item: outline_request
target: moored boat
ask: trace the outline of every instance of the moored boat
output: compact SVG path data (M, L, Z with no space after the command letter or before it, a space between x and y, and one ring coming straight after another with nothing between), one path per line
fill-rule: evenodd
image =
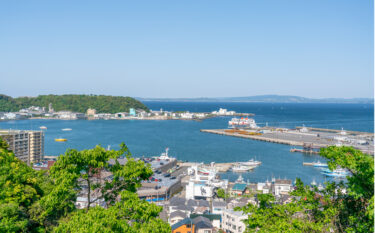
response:
M71 131L73 129L69 128L63 128L62 131Z
M257 161L253 159L248 160L250 161L244 162L240 162L241 165L248 166L257 166L261 164L262 163L261 161Z
M56 138L55 141L58 142L65 142L68 140L64 138Z
M322 163L319 161L315 162L314 162L311 164L315 167L328 167L328 164L324 163Z
M233 166L232 169L233 172L245 172L255 168L257 166L246 166L238 164L237 164Z

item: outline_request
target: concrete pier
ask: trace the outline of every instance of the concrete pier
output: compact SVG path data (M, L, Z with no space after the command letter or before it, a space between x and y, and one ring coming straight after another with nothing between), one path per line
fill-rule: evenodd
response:
M312 128L307 132L300 132L299 130L283 129L276 129L267 127L269 128L260 128L256 130L246 129L200 129L201 132L244 138L263 141L300 147L304 149L295 149L291 152L313 153L317 153L319 152L312 149L318 149L338 144L339 143L346 146L351 146L362 151L362 152L374 155L374 147L373 134L365 132L360 132L348 131L346 135L341 135L339 130L333 130ZM346 141L337 141L339 140L348 140ZM363 143L364 140L367 143Z

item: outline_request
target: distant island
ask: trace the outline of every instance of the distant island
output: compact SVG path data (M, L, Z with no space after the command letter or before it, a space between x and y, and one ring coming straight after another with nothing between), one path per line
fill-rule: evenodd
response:
M0 94L0 112L15 112L21 109L30 107L31 106L38 106L47 108L51 103L55 111L70 111L84 113L90 108L95 109L99 113L107 113L128 112L130 108L141 109L148 112L149 110L145 105L138 100L130 97L98 95L40 95L36 97L23 97L13 98L9 96Z
M374 104L374 98L348 98L350 99L342 98L320 98L322 99L307 98L298 96L276 95L256 95L258 96L238 97L223 97L203 98L205 97L199 98L135 98L141 101L170 101L193 102L253 102L274 103L355 103Z

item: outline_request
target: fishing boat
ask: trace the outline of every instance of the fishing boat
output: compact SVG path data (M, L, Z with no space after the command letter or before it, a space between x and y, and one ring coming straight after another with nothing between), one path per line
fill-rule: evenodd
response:
M48 128L45 126L40 126L39 128L43 130L46 130Z
M345 177L349 175L349 172L345 169L339 168L337 169L332 171L328 169L324 169L322 170L322 174L326 175L324 176L333 177Z
M244 181L244 180L241 174L240 174L237 180L236 179L236 183L243 183Z
M328 167L328 164L324 163L322 163L319 161L315 162L314 162L311 164L315 167Z
M262 163L261 161L257 161L253 159L248 160L250 161L244 162L240 162L241 165L248 166L258 166Z
M232 169L233 172L245 172L255 168L257 166L244 166L240 164L237 164L233 166Z
M64 138L56 138L55 141L58 142L65 142L68 140Z
M69 128L63 128L62 131L71 131L73 129Z

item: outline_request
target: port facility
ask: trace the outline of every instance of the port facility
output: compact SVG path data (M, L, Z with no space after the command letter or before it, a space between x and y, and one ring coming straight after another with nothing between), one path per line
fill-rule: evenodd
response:
M230 136L245 138L249 139L282 144L285 144L297 147L302 147L306 151L336 145L352 146L355 148L360 150L365 153L374 155L374 134L366 132L348 131L328 129L298 127L295 129L291 129L267 127L261 127L256 129L200 129L201 132Z

